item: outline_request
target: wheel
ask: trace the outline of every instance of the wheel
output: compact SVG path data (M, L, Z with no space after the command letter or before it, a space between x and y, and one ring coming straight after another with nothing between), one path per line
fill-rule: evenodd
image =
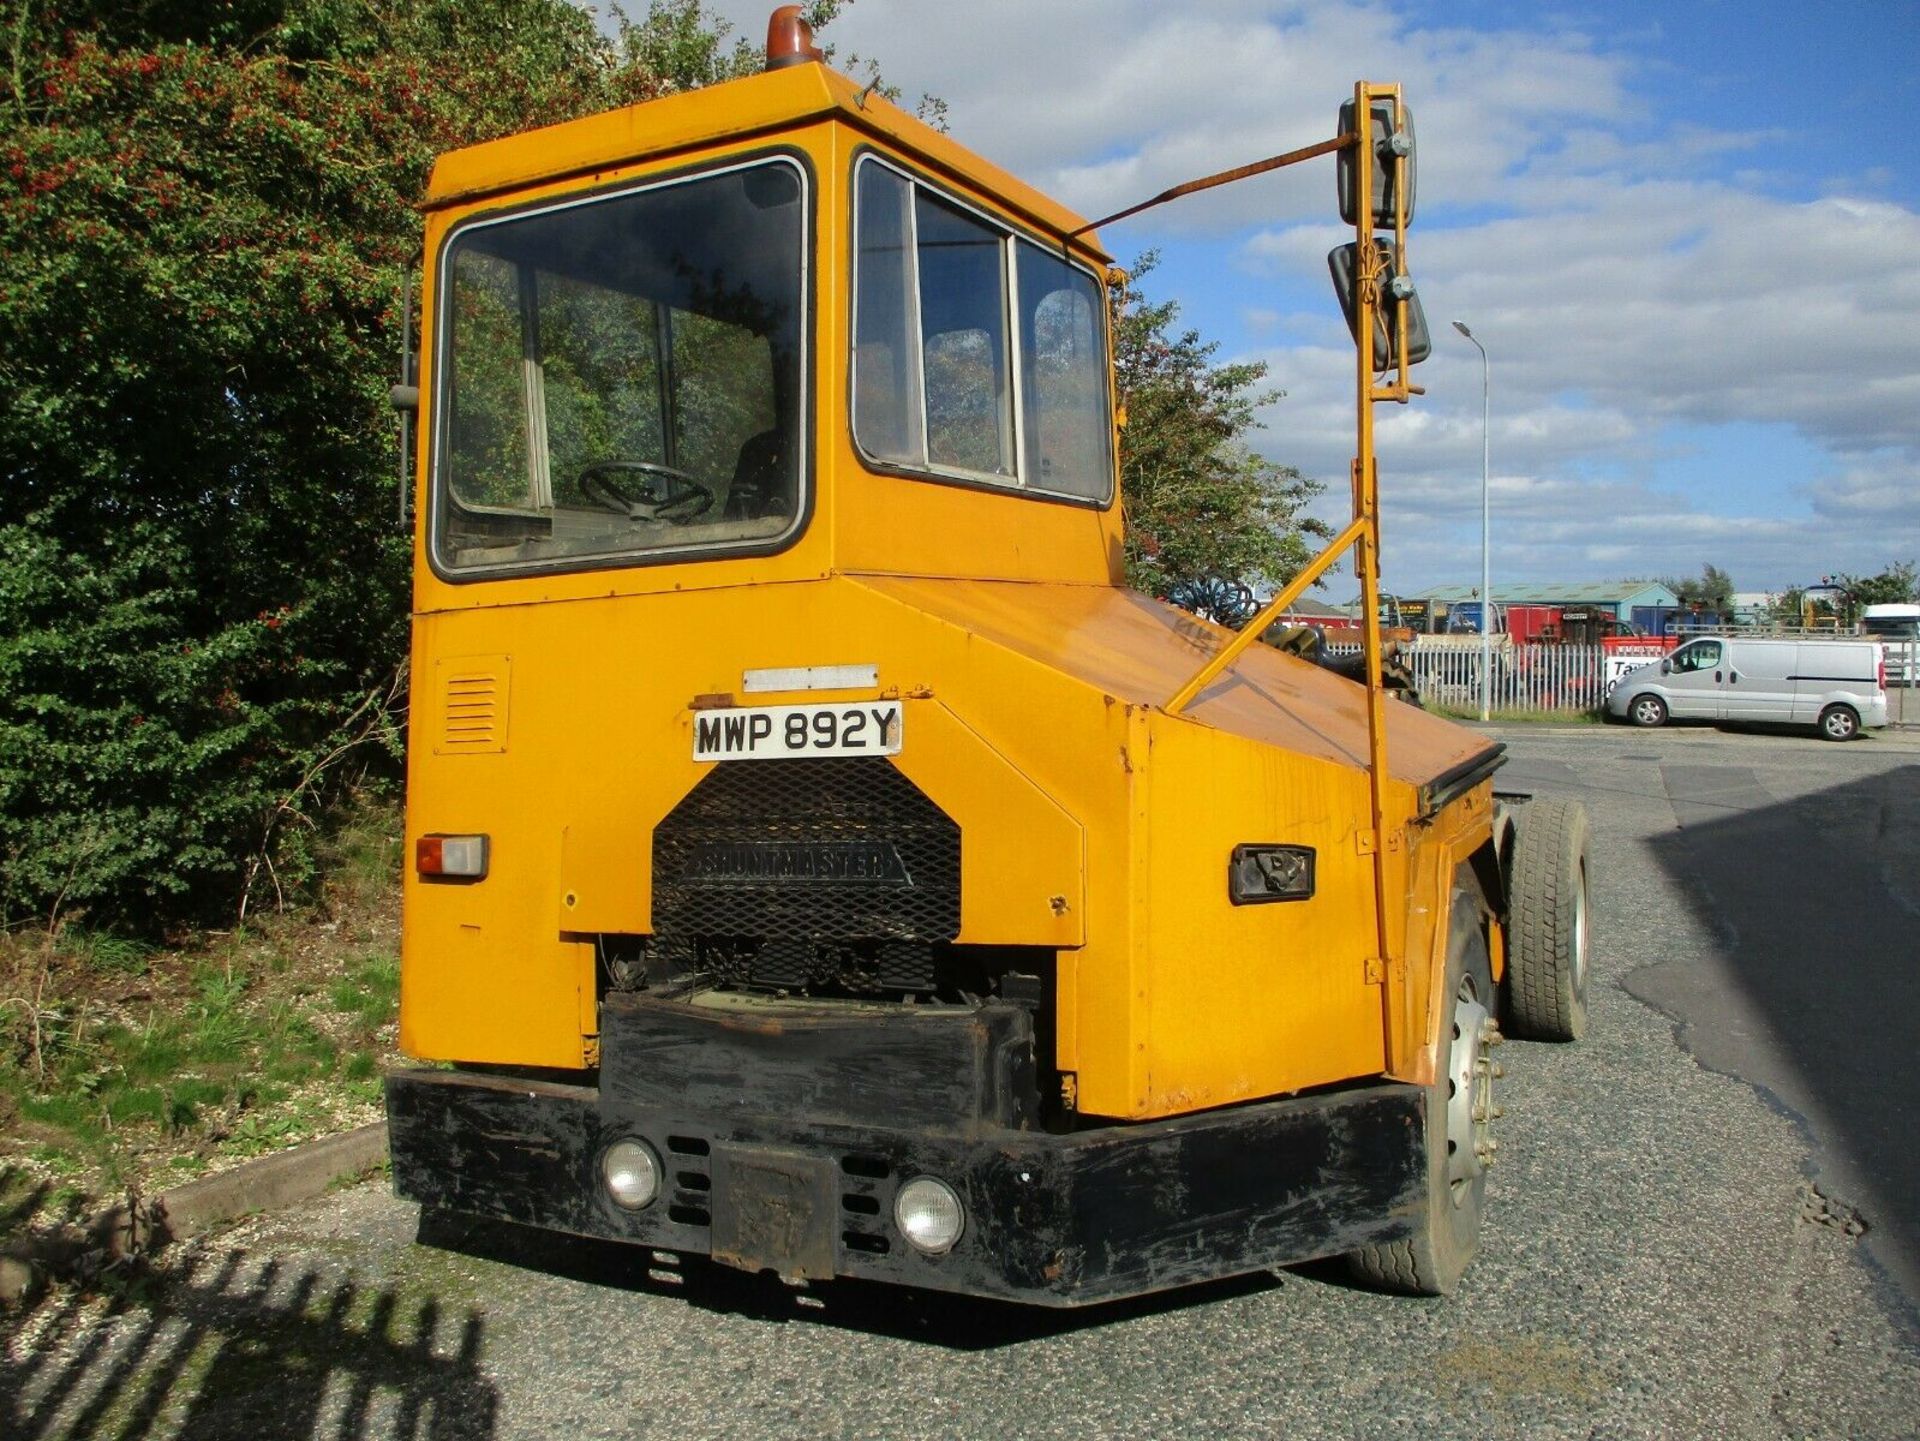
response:
M1449 1012L1444 1021L1435 1082L1428 1088L1425 1133L1427 1193L1408 1238L1352 1252L1347 1261L1356 1278L1375 1288L1409 1294L1437 1296L1452 1292L1476 1252L1485 1203L1486 1173L1496 1153L1490 1122L1500 1114L1492 1102L1492 1081L1500 1073L1488 1054L1502 1040L1492 1013L1493 985L1478 891L1456 886L1452 898L1446 983Z
M583 468L576 482L580 492L589 501L630 518L685 524L705 513L714 503L714 492L687 473L663 464L645 461L613 460L593 463ZM644 481L632 492L611 477L624 474L658 477L666 482L665 493L656 492L650 480Z
M1657 695L1647 694L1633 698L1628 707L1628 715L1633 724L1644 727L1657 727L1665 724L1668 718L1668 707Z
M1818 725L1823 738L1834 741L1846 741L1851 739L1859 732L1860 724L1858 714L1848 706L1837 704L1828 707L1820 714Z
M1586 1030L1589 944L1588 877L1589 828L1584 806L1571 800L1536 800L1518 809L1518 825L1509 866L1509 904L1508 953L1502 1019L1514 1035L1540 1040L1571 1041L1580 1039Z

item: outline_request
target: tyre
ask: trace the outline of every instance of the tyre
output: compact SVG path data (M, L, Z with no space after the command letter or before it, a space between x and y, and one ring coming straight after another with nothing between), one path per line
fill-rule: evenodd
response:
M1509 926L1502 1020L1512 1034L1536 1040L1571 1041L1580 1039L1586 1030L1589 938L1588 875L1589 830L1585 808L1575 801L1542 798L1517 809L1517 831L1508 868Z
M1366 1285L1397 1293L1434 1296L1452 1293L1476 1252L1486 1201L1486 1173L1495 1156L1490 1123L1499 1113L1492 1103L1492 1082L1498 1071L1488 1053L1501 1039L1492 1013L1493 984L1478 892L1456 887L1452 898L1446 983L1449 1013L1443 1022L1436 1080L1428 1089L1425 1126L1426 1194L1408 1238L1349 1253L1351 1274Z
M1859 716L1849 706L1836 704L1828 707L1821 713L1818 724L1821 735L1826 739L1834 741L1846 741L1852 739L1860 729Z
M1668 718L1668 708L1662 699L1655 695L1647 694L1633 698L1628 707L1628 717L1634 725L1645 727L1657 727L1665 724Z

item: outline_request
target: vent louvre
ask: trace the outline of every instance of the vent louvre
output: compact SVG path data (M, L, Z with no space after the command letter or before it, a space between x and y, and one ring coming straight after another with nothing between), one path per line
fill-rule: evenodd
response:
M444 755L503 753L506 747L510 661L506 655L456 658L436 664L441 702L439 731L434 753Z

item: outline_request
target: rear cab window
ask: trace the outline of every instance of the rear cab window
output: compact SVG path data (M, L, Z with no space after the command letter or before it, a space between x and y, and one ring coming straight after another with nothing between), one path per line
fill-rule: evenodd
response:
M471 222L451 233L442 266L432 545L436 567L456 579L527 569L575 568L774 548L795 534L803 516L806 172L789 158L774 157L609 194Z

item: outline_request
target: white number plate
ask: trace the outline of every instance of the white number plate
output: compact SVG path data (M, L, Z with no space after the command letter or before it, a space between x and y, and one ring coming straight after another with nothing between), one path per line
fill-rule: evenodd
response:
M903 708L900 701L749 707L696 711L693 718L693 758L697 761L798 757L896 754L901 750Z

